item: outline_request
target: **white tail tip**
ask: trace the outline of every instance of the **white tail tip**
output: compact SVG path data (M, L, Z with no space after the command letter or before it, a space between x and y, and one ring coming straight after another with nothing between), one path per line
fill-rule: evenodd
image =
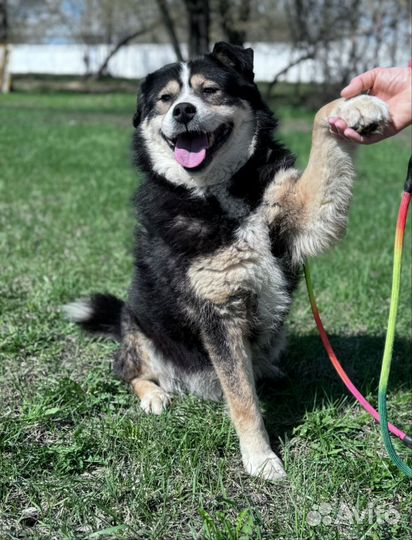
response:
M91 318L93 310L88 300L77 300L77 301L64 305L62 309L69 320L76 323L81 323Z

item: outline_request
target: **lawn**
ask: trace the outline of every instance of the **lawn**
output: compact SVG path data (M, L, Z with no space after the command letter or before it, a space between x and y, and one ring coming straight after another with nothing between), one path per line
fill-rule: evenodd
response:
M174 399L171 409L159 417L144 415L134 395L111 374L110 359L117 345L87 338L62 318L61 304L92 291L109 291L124 297L131 277L133 217L130 200L140 178L130 165L131 119L135 103L133 95L28 94L0 96L0 449L0 538L83 539L120 538L233 540L339 538L408 539L412 500L409 483L386 457L378 428L348 395L327 360L314 326L303 282L299 288L289 324L289 350L284 362L288 380L258 388L272 443L285 461L288 481L273 485L244 475L236 436L223 406L189 397ZM348 233L344 241L335 249L312 264L315 289L327 329L349 375L376 406L377 384L389 303L394 226L409 152L407 136L361 149ZM391 420L410 432L410 339L411 317L410 250L406 249L399 317L388 401ZM309 150L311 113L281 107L282 136L304 165ZM395 444L403 457L408 455L402 446ZM411 243L410 228L406 245Z

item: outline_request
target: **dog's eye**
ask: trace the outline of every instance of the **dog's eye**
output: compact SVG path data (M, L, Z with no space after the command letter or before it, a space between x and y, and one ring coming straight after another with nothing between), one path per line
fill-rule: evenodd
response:
M169 94L163 94L159 97L159 101L161 101L165 103L170 102L172 100L172 96Z
M210 95L215 94L220 90L216 87L206 87L202 89L202 93L205 95Z

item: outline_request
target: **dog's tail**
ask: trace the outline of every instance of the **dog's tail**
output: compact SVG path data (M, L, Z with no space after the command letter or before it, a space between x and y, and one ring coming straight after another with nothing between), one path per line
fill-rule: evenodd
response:
M125 302L110 294L103 294L97 293L85 299L80 299L62 307L68 319L77 324L85 330L90 333L111 338L120 341L121 337L121 313Z

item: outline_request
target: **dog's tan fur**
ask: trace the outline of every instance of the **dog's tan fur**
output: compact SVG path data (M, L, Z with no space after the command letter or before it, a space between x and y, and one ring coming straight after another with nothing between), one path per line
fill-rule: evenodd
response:
M285 474L280 460L271 449L268 436L259 407L258 399L256 394L252 355L247 338L247 316L241 314L242 309L237 308L237 316L231 316L226 323L227 349L227 357L223 361L214 343L210 342L208 336L204 335L204 341L210 357L222 387L225 399L235 428L239 438L243 463L246 470L249 474L262 477L267 479L280 478Z
M171 101L164 101L160 98L165 95L175 97L177 96L180 90L180 87L177 81L170 81L167 85L162 88L158 95L158 99L156 102L155 106L158 113L163 115L166 114L170 107Z
M259 300L261 324L265 324L265 310L269 312L273 304L272 275L277 271L276 284L282 279L281 271L271 264L269 233L272 228L286 227L292 238L290 248L293 263L299 265L308 257L321 253L339 239L345 231L354 175L352 144L331 134L327 122L328 117L340 115L362 125L365 116L382 126L389 120L388 112L367 95L349 102L337 100L320 109L315 118L309 162L303 174L295 169L281 170L266 189L262 203L248 221L248 226L238 232L238 240L217 253L196 259L189 269L187 277L192 291L200 298L209 302L218 315L225 332L225 358L221 357L222 349L205 333L203 341L213 365L239 438L243 462L248 472L271 480L281 478L285 473L279 459L271 449L260 411L255 389L254 358L248 340L249 326L253 303ZM136 348L142 361L141 373L132 373L131 383L145 410L159 414L169 401L168 394L157 385L156 352L147 338L136 335L137 329L131 329L132 334L125 340L121 354L127 355L129 346ZM289 307L288 300L277 297L275 304L280 311Z
M131 385L146 413L161 414L173 393L191 393L205 399L219 399L224 395L239 439L243 463L248 473L271 480L285 476L282 464L271 448L257 399L255 380L280 374L276 364L285 346L285 325L302 264L306 258L323 252L341 238L345 232L354 176L353 156L354 144L329 133L328 117L342 117L349 126L366 136L383 128L390 119L387 105L375 97L364 95L348 100L337 100L323 107L315 116L310 157L303 174L292 167L294 159L290 152L272 137L276 122L253 81L253 51L218 42L211 54L191 61L167 66L148 76L142 86L133 123L136 128L133 145L136 161L146 177L134 199L141 226L136 236L135 276L126 302L108 294L96 294L67 306L68 316L88 331L113 337L121 342L114 364L116 374ZM186 151L190 160L182 159Z

